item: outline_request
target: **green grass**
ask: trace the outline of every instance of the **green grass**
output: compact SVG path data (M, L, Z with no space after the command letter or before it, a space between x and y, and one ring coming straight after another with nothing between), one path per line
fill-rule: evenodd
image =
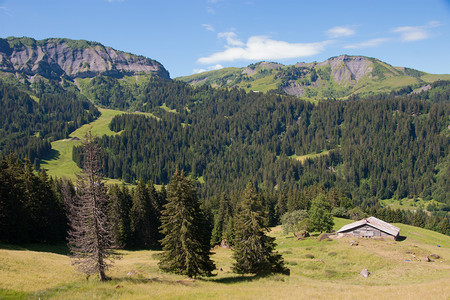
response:
M393 67L386 63L368 58L370 61L377 66L378 70L384 74L381 79L376 76L372 77L373 74L368 73L368 75L360 79L356 85L351 89L350 82L344 82L340 85L332 80L319 80L314 87L308 86L318 93L310 99L317 100L329 97L329 90L332 90L332 97L343 100L354 94L360 94L364 96L381 92L389 92L392 90L412 85L425 84L425 82L433 82L437 80L450 80L450 74L427 74L423 75L419 78L405 75L403 68ZM242 73L246 68L225 68L220 70L216 70L184 77L180 77L176 79L195 84L210 84L214 87L218 86L223 87L231 87L236 85L248 91L257 91L266 92L273 89L277 89L283 80L275 78L279 71L274 70L260 78L261 74L259 73L247 76L254 81L243 80L239 82L236 79L242 78ZM325 72L329 72L325 67L321 67ZM260 71L259 65L254 71ZM285 66L280 69L285 69L290 66ZM308 98L304 94L301 98ZM376 66L371 64L372 68ZM308 74L305 78L309 78Z
M159 117L154 115L154 114L148 112L144 112L136 111L132 113L134 114L143 115L149 117L157 119L158 121L162 119L160 118Z
M176 109L170 109L170 108L166 106L166 103L162 103L164 104L159 107L161 108L167 112L174 113L178 113Z
M288 157L299 161L302 163L303 163L308 159L312 159L323 156L328 155L331 150L326 150L319 153L314 153L303 155L295 155L295 154Z
M157 267L159 251L121 251L123 257L106 273L112 277L111 281L103 283L92 277L88 280L73 269L67 256L59 254L59 248L48 246L39 249L31 247L22 248L0 244L0 298L81 299L243 299L352 299L372 297L390 299L447 299L450 295L450 237L423 229L401 224L394 224L401 228L401 235L407 236L404 241L359 239L359 246L350 246L350 238L334 239L330 241L319 241L316 234L309 238L298 241L290 235L284 235L280 226L273 228L269 235L276 237L277 249L282 255L291 271L291 276L275 275L263 277L239 276L231 272L233 262L231 249L215 248L213 258L217 267L216 276L191 281L182 276L163 273ZM443 257L431 263L424 262L425 256L434 253ZM342 219L335 219L335 229L353 221ZM364 278L358 274L365 267L371 272L370 278ZM137 275L127 276L130 270L135 270Z
M450 74L427 74L423 76L422 75L421 79L427 82L431 82L429 83L439 80L450 80Z
M239 84L239 88L240 87L248 91L253 91L266 92L270 90L277 89L278 87L279 81L278 81L274 79L274 75L268 75L270 76L263 77L255 80L251 82L243 82ZM250 85L250 87L246 86Z
M71 138L77 137L83 139L87 132L91 129L93 135L97 136L118 134L109 129L109 125L113 117L125 113L120 111L98 108L102 114L98 119L88 124L84 125L72 133L70 135L70 139L59 140L52 143L52 149L49 155L41 162L41 167L47 170L49 175L59 177L65 177L70 179L74 179L76 178L75 174L81 171L72 159L72 152L73 146L80 144L82 140L71 140ZM108 183L119 183L122 181L110 179L109 178Z
M76 174L81 172L81 170L72 159L72 152L73 146L80 144L86 134L90 129L94 136L112 135L119 134L110 130L109 125L113 117L126 113L126 112L110 109L98 108L102 115L96 120L88 124L86 124L70 134L68 139L65 139L52 142L52 149L48 155L41 161L41 168L45 168L50 176L59 177L65 177L74 180L76 179ZM122 180L106 178L106 184L119 184L123 183ZM159 120L161 119L151 113L139 112L134 112L134 114L144 115ZM76 137L81 140L70 140ZM156 186L157 190L161 188L161 186Z
M32 98L35 102L39 103L40 99L36 96L31 94L29 94L30 98Z
M397 209L409 210L426 209L429 204L438 204L440 203L434 200L412 199L404 199L400 200L390 199L383 199L385 200L381 200L381 201L384 206L389 206L390 208Z

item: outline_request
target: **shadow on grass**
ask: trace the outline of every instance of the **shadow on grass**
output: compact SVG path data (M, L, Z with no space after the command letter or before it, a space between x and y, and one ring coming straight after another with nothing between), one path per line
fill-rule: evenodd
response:
M237 274L237 276L221 278L217 278L209 280L209 281L217 283L228 284L232 284L246 282L251 282L268 276L270 275L264 275L244 276L238 276Z
M45 252L63 255L67 255L69 252L69 250L66 244L32 244L18 245L6 244L0 243L0 249L6 250L25 251Z
M49 161L51 160L55 160L59 159L60 155L60 152L54 149L51 149L43 158L43 160ZM44 161L41 161L41 164L46 165L44 164L48 164Z
M401 242L407 239L407 237L405 236L398 236L396 240L397 241Z
M111 279L106 282L111 282L114 284L129 283L138 284L159 283L171 285L178 285L189 286L194 285L196 281L201 279L190 279L188 278L180 280L173 280L160 277L151 277L147 278L137 277L139 278L133 277L112 277Z

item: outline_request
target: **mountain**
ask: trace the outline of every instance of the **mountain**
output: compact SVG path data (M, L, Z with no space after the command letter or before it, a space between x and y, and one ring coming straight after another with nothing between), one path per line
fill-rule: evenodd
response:
M239 89L214 88L206 84L194 86L179 80L171 80L163 67L153 60L114 50L93 42L52 39L38 41L27 38L7 38L1 42L0 107L0 153L16 152L20 158L28 157L37 169L44 157L58 157L56 151L51 151L49 142L66 139L77 128L96 119L101 113L93 106L137 113L114 117L108 129L121 134L101 138L99 142L108 154L104 162L104 175L132 183L139 179L165 185L177 168L206 184L202 195L209 196L243 186L249 181L274 189L296 186L301 189L316 182L350 191L355 202L375 196L380 199L415 197L447 199L446 184L448 160L448 126L450 82L442 81L427 84L439 77L411 69L393 67L376 59L361 57L339 56L320 63L301 63L291 66L262 62L242 69L234 68L197 75L199 80L223 86L244 86L248 89L266 90L273 89L276 93L254 93ZM356 101L321 101L317 106L292 95L279 96L304 89L304 95L314 98L342 97L367 88L366 93L386 87L389 82L400 89L389 94L375 94L369 97L352 96ZM72 157L77 164L83 164L80 149L74 149ZM410 93L424 86L429 89L417 94Z
M264 92L272 90L280 93L317 99L326 98L345 98L353 94L368 94L380 92L389 92L394 89L398 89L408 86L412 86L416 88L428 88L428 83L441 79L450 79L450 75L435 75L409 68L392 66L375 58L356 56L340 55L319 63L318 62L306 63L302 62L287 66L278 63L268 62L261 62L242 68L227 68L176 78L194 85L210 84L215 87L239 87L247 90Z
M119 78L128 75L152 74L164 78L169 79L169 72L157 61L141 56L135 55L104 46L100 43L81 40L76 40L56 38L52 38L41 40L37 40L26 37L19 38L13 37L9 37L6 39L0 39L0 71L9 74L13 74L23 79L30 79L37 75L41 76L48 79L56 79L65 78L69 79L84 78L91 78L100 75L105 75Z

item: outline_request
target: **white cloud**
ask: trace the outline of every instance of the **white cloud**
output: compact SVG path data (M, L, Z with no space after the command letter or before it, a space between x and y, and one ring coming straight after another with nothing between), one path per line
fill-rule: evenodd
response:
M195 74L204 72L214 70L218 70L223 68L223 66L219 64L218 64L211 66L205 69L194 69L193 72Z
M337 26L330 29L326 32L328 37L332 38L336 38L348 36L351 36L355 34L355 30L347 26Z
M207 57L202 57L197 60L198 63L209 64L227 61L227 62L239 60L270 60L295 58L311 56L322 52L324 49L331 41L325 41L314 43L289 43L289 42L273 40L265 36L252 36L245 43L238 39L235 33L231 32L219 33L218 38L226 38L227 42L226 49L222 51L213 54Z
M215 30L213 26L209 24L202 24L203 27L208 31L214 32Z
M392 30L392 32L401 34L400 35L400 37L401 41L405 42L409 42L423 40L429 38L431 35L429 29L440 26L441 25L438 21L432 21L423 26L408 26L398 27Z
M107 0L107 2L111 3L118 2L124 2L124 0Z
M12 15L7 7L3 6L0 6L0 11L1 11L7 15L11 17L12 17Z
M375 47L380 45L389 41L391 39L385 38L375 38L377 39L373 39L362 42L356 44L348 45L343 48L347 49L357 49L362 48Z
M420 40L427 39L429 35L427 31L423 28L419 27L405 26L403 27L399 27L393 30L393 32L398 33L400 33L402 41L407 42L416 41Z
M233 32L221 32L223 33L218 33L218 38L225 38L229 46L244 46L244 44L241 40L237 39L237 35Z

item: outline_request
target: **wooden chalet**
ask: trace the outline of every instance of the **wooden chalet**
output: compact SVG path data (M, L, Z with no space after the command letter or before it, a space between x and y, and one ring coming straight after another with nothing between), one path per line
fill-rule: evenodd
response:
M350 224L344 226L339 230L337 232L338 236L356 237L375 238L390 238L396 240L399 236L400 227L399 228L381 220L372 216Z

